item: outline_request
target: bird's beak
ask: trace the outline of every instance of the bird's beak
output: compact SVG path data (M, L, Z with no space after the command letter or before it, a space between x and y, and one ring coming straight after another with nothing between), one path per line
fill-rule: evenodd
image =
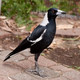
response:
M66 12L61 10L58 10L56 14L56 15L65 14L66 14Z

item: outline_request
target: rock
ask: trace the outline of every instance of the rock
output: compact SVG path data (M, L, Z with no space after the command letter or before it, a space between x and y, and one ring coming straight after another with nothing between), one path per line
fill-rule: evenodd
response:
M4 16L0 16L0 20L3 20L7 18Z

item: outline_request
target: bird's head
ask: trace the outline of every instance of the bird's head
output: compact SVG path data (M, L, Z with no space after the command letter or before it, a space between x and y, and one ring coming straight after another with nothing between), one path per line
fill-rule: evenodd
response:
M48 24L51 19L54 19L54 21L56 17L61 14L67 14L65 12L56 8L50 8L47 13L46 13L42 22L40 25L45 26Z
M56 8L50 8L48 11L48 18L55 18L59 15L61 14L65 14L67 13L63 11Z

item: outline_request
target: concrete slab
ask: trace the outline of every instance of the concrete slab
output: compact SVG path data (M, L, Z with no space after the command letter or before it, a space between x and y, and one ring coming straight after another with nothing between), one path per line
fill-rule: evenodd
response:
M0 80L80 80L80 72L75 70L71 68L66 67L62 65L48 59L42 56L40 56L39 60L40 70L41 68L41 73L44 77L45 74L45 77L44 78L39 76L32 72L32 73L28 71L31 69L33 69L34 65L34 56L27 56L29 58L25 59L24 58L25 56L24 56L20 54L16 56L16 55L12 57L16 57L14 58L10 61L10 60L6 62L3 63L3 60L6 54L10 52L11 51L6 50L8 51L2 51L0 54ZM23 56L23 59L19 56L19 55ZM16 60L19 59L16 63L15 59Z
M58 29L56 32L57 37L58 36L69 37L79 37L80 35L80 28L73 28L71 29Z
M43 79L46 80L47 79L48 80L52 78L55 78L60 77L61 73L59 73L51 69L46 67L41 67L40 65L40 69L41 71L40 72L41 76L45 76L43 77L41 77L36 74L36 72L29 72L30 69L27 69L26 73L32 76L33 76L39 80L39 79Z

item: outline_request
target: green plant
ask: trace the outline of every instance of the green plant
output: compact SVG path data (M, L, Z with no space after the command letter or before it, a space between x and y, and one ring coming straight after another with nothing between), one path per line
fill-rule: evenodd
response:
M68 68L73 68L77 70L80 70L80 66L71 66Z
M30 14L30 12L35 8L35 4L34 6L35 2L33 2L34 4L32 4L32 2L34 0L3 0L2 5L2 14L11 18L13 18L17 21L16 22L20 24L20 25L28 22Z
M54 7L62 9L62 10L67 11L67 12L72 11L72 14L75 14L75 12L78 13L76 12L77 10L79 14L80 12L80 7L79 9L80 6L79 5L80 3L76 3L80 1L79 0L75 1L77 0L48 0L50 2L52 3L50 7L47 7L45 4L45 1L47 1L47 0L44 1L44 0L2 0L2 15L4 15L10 18L12 18L17 22L19 26L22 25L31 25L32 23L31 19L30 21L30 16L33 16L29 14L32 12L30 11L46 11L51 7Z

